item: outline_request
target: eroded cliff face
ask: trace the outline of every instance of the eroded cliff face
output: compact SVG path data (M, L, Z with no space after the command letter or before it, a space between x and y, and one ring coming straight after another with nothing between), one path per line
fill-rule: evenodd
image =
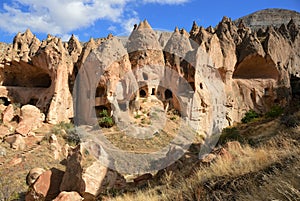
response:
M210 27L205 29L194 23L190 32L176 28L173 33L158 33L153 30L147 21L141 22L133 31L129 38L125 40L110 35L106 38L96 40L92 39L86 43L80 43L73 35L68 42L63 42L58 38L49 35L47 39L40 41L28 29L25 33L16 35L11 45L1 44L0 97L6 98L12 102L36 105L46 116L46 121L53 124L69 120L79 113L83 115L77 120L82 123L89 123L91 118L96 115L98 110L107 109L114 117L116 121L120 121L122 111L136 111L140 109L138 101L142 98L149 98L154 97L162 102L165 110L173 108L180 111L183 116L199 131L209 135L216 126L220 129L240 120L246 111L253 109L259 112L265 112L275 105L285 106L292 97L290 79L297 80L300 74L300 39L299 26L292 21L277 28L269 27L265 30L261 29L254 31L249 28L241 21L237 27L229 18L225 17L215 28ZM73 104L76 108L74 115Z

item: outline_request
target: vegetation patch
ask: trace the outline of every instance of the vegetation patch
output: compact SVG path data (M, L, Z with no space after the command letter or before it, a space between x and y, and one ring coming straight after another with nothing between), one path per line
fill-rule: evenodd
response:
M248 123L258 120L259 116L260 117L258 113L253 110L250 110L244 114L246 115L241 119L242 123Z
M99 126L105 128L109 128L113 126L114 124L113 118L112 117L108 115L108 111L107 110L103 110L99 113L99 117L100 116L98 120Z

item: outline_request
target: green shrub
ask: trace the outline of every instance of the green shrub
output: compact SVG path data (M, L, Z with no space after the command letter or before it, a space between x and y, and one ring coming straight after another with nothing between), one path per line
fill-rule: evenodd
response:
M57 135L61 135L68 143L68 144L72 145L76 145L80 143L80 137L79 137L73 124L72 123L60 122L60 123L55 125L51 130L53 134ZM62 131L64 130L65 132Z
M253 121L259 118L259 114L253 110L248 110L250 111L246 112L244 117L243 117L241 121L243 122L241 123L248 123Z
M245 141L245 139L240 135L239 130L235 127L228 127L223 129L221 134L219 140L218 144L224 144L229 141L240 141L238 142L244 143Z
M278 106L274 106L270 109L271 110L264 115L268 118L274 118L278 117L283 113L284 109L282 107Z
M142 116L141 115L137 114L133 117L136 119L138 119Z
M113 118L109 116L107 110L103 110L99 113L100 117L98 121L98 122L101 128L102 127L109 128L113 126L114 124Z

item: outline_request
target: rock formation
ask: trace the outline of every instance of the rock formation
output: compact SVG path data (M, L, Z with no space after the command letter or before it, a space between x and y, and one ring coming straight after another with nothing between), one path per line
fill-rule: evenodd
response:
M299 25L300 23L300 14L297 12L292 10L280 9L266 9L258 11L257 11L248 15L235 20L236 25L238 25L241 20L243 21L246 26L251 28L257 30L261 28L266 28L269 26L274 26L278 28L283 24L288 24L288 22L292 19L294 19L296 24Z
M58 38L48 35L47 39L40 41L28 29L24 34L18 33L15 37L12 44L0 44L1 49L0 58L0 98L8 103L18 103L22 106L28 104L35 105L45 116L45 121L53 124L69 120L75 117L78 123L85 124L95 123L95 118L101 110L106 109L114 118L116 122L122 120L122 112L129 110L133 111L139 109L138 99L147 97L155 96L163 102L165 108L175 108L196 127L206 134L210 134L212 120L217 118L218 130L240 120L246 111L253 109L259 112L266 112L274 105L286 105L291 97L291 85L290 78L297 82L300 66L300 43L298 13L288 12L283 21L276 17L274 27L268 25L272 22L267 20L265 29L251 29L251 24L246 20L235 22L225 16L215 28L210 27L206 29L194 23L190 32L176 28L173 34L167 33L155 32L146 20L142 22L133 30L128 39L120 39L111 35L106 38L96 40L92 39L86 43L80 43L73 35L68 42L63 42ZM4 121L10 121L14 115L12 109L8 108L4 114ZM185 92L191 91L191 96L181 94ZM185 78L183 82L178 81L179 77ZM16 129L20 134L24 134L21 129ZM263 12L274 13L272 9ZM259 24L258 20L248 16L250 18ZM287 22L287 18L296 18Z

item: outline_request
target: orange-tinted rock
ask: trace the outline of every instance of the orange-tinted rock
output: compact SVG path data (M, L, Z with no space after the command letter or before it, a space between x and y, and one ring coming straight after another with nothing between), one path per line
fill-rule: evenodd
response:
M12 104L10 104L10 106L9 104L3 112L2 115L3 123L9 123L14 118L15 114L14 108Z
M231 161L233 158L231 154L224 148L220 148L222 149L218 150L217 155L217 157L221 158L223 160L227 161Z
M209 164L213 162L216 158L216 155L211 153L206 155L201 159L201 161L202 163Z
M42 113L40 111L37 107L30 105L26 105L21 107L21 120L16 129L16 132L21 134L25 136L31 131L35 129L40 128L45 119L45 115Z
M61 171L57 169L52 168L52 169L45 172L40 175L36 181L29 189L29 190L26 195L26 201L43 200L52 200L57 197L60 192L59 188L64 172Z
M46 171L42 168L34 168L30 170L26 177L26 184L30 186L31 185L34 183L35 183L35 182L40 175Z
M87 195L90 198L95 198L102 192L106 190L111 188L118 189L124 187L124 183L126 183L125 179L121 175L114 171L102 165L99 160L95 160L90 158L88 164L86 157L82 155L83 151L79 145L73 149L69 149L69 155L67 159L66 171L63 178L60 188L61 191L75 191L79 193L85 197L85 199Z
M81 201L84 199L76 192L62 192L52 201Z
M3 138L8 135L12 133L12 131L11 131L9 127L8 129L8 127L4 125L0 125L0 138Z

